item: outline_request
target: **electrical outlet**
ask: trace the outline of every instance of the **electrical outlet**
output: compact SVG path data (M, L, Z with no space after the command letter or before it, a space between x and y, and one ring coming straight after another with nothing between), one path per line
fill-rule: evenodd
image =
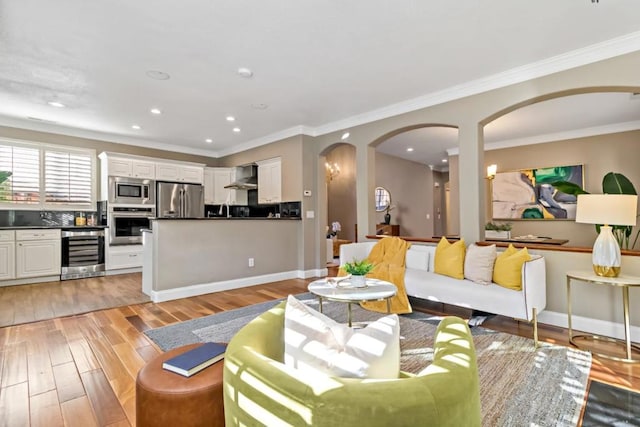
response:
M255 263L254 262L254 258L248 258L248 266L250 267L254 267Z

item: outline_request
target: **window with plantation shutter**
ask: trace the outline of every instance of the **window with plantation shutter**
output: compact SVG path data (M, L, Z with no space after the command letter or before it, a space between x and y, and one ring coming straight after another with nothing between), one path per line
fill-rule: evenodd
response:
M91 205L92 201L92 158L88 154L46 150L44 154L44 171L45 203L50 204L83 205Z
M0 208L19 209L93 209L95 201L95 170L96 156L93 150L82 149L44 144L0 139Z
M39 204L41 200L40 197L40 150L36 148L2 145L0 145L0 172L3 172L1 176L7 176L6 180L0 184L0 202L5 202L17 204Z

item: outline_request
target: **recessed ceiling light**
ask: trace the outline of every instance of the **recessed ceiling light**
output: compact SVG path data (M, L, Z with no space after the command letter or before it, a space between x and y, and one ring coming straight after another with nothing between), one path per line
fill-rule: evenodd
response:
M229 116L231 115L227 116L226 115L226 120L230 122L231 122L235 121L235 117L233 116Z
M347 140L345 139L349 138L350 134L349 132L345 132L341 137L341 140Z
M213 141L212 139L208 138L204 141L207 143L212 143Z
M232 131L237 133L241 131L242 130L238 127L234 127L233 129L234 130Z
M260 110L264 110L268 108L268 105L263 103L255 103L250 106L254 109Z
M131 128L136 130L140 130L142 129L141 126L140 126L136 124L135 124L131 126Z
M59 102L55 101L51 101L47 103L49 104L48 105L59 108L64 108L65 106L65 105Z
M158 80L166 80L170 79L170 75L167 73L161 71L155 70L150 70L146 72L146 75L150 78Z
M444 163L447 163L448 161L448 159L444 158L446 159L442 159L443 164Z
M152 108L150 111L151 113L155 115L159 115L163 113L162 112L160 109L156 108Z
M410 147L405 150L408 152L413 152L414 150L414 148Z
M239 69L238 67L237 73L242 77L247 78L251 78L253 75L253 71L248 68L244 67L240 67Z

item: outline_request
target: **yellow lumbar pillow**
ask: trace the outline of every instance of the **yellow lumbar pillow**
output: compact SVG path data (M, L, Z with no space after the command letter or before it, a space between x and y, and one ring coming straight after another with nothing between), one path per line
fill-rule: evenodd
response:
M434 272L440 274L452 277L458 279L463 279L464 275L465 243L463 238L452 244L443 236L436 248L434 264Z
M525 262L531 260L531 256L529 255L526 247L518 251L511 243L506 250L497 256L494 267L493 274L493 282L501 286L518 291L522 290L522 275L521 277L522 266Z

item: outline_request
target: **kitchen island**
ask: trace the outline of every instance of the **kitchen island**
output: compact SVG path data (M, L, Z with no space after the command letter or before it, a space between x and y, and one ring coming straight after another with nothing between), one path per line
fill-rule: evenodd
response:
M314 275L319 272L305 272L300 254L302 243L302 222L300 218L235 218L218 217L193 219L169 218L152 218L152 229L143 232L143 265L142 290L155 302L159 302L230 289L294 278L303 278L308 274Z

